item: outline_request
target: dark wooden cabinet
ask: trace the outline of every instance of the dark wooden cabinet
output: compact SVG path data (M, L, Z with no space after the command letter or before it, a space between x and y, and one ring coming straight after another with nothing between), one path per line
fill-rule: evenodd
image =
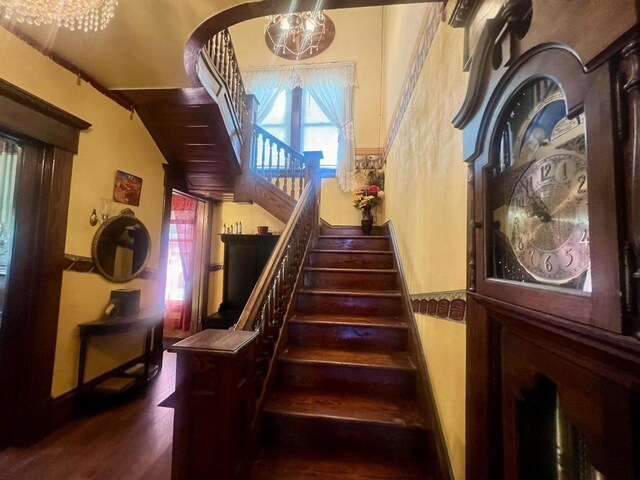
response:
M236 323L251 293L279 238L279 235L257 235L221 234L221 240L224 244L223 293L223 300L217 313L207 318L203 324L204 328L227 328Z
M465 160L468 164L468 289L470 293L467 338L467 479L496 479L581 478L640 479L640 337L639 333L640 263L640 35L636 4L622 0L577 2L564 0L461 1L457 2L450 24L465 28L467 40L466 66L471 70L467 95L453 125L463 130Z

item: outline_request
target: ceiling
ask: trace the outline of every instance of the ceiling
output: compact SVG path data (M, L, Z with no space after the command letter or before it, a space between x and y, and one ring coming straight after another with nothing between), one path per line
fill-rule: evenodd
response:
M33 26L18 23L13 26L82 70L110 89L153 88L170 88L191 86L184 69L183 60L184 47L192 32L206 19L233 6L246 2L246 0L120 0L113 20L103 31L95 32L72 31L51 26Z
M306 0L293 0L284 2L280 0L137 0L120 0L112 22L102 31L96 32L70 31L64 28L13 23L4 23L8 28L17 30L32 38L35 42L81 70L109 89L183 88L192 86L184 68L185 45L191 36L205 20L233 7L249 3L248 10L257 12L269 8L274 4L293 5ZM419 2L424 0L321 0L322 4L363 6L361 4Z

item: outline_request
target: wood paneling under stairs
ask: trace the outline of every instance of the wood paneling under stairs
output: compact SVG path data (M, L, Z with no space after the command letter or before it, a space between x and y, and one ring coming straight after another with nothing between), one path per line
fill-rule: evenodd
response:
M222 116L230 114L220 108L203 88L179 89L127 90L117 91L134 104L138 114L168 163L183 173L189 192L221 200L223 194L233 192L235 176L241 172L239 160L234 152L231 138Z
M293 316L288 321L287 343L276 358L274 384L267 396L263 412L263 447L252 473L252 480L296 479L424 479L439 478L432 448L434 444L433 428L418 395L417 362L410 346L409 319L405 311L389 236L381 234L367 238L358 234L358 230L324 227L315 250L311 251Z

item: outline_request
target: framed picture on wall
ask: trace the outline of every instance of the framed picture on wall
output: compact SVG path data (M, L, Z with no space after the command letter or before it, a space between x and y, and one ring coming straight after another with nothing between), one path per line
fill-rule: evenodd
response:
M143 179L122 171L117 170L113 195L113 200L117 202L133 206L139 206L140 202L141 191Z

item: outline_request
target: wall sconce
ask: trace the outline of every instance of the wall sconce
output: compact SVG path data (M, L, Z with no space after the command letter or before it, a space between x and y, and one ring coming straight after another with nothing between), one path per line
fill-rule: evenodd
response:
M91 226L96 226L100 222L106 221L109 217L109 213L112 202L112 200L108 198L101 198L100 215L100 219L95 209L94 208L89 218L89 222Z

